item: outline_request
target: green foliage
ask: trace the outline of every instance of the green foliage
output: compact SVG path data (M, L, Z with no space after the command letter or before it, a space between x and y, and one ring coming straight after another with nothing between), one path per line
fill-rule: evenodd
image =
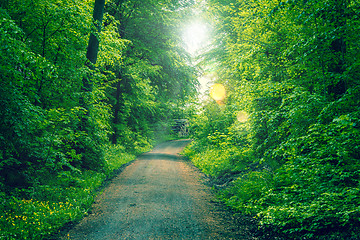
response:
M56 203L44 202L33 200L22 200L15 198L6 201L6 204L2 205L7 208L5 211L1 211L1 237L5 239L44 239L44 237L48 236L60 227L66 222L76 220L76 217L81 216L82 209L67 202L58 202Z
M253 171L243 175L232 182L230 186L219 193L220 199L222 199L225 204L237 210L246 214L253 214L259 212L259 202L262 197L270 190L273 184L272 173L266 171L256 172L258 171Z
M106 9L109 13L105 22L107 28L111 27L117 30L118 35L125 40L124 55L116 54L119 60L118 64L111 64L106 56L101 62L107 70L115 72L107 90L107 95L113 108L112 109L113 114L112 125L114 132L111 138L113 143L120 143L127 147L130 151L137 152L148 149L153 133L152 127L159 121L173 118L174 106L178 108L186 99L195 93L196 79L196 72L194 67L190 64L191 60L182 48L177 27L186 16L190 3L184 2L182 7L176 11L172 11L179 3L175 1L166 1L158 2L151 0L142 1L134 0L130 1L107 1ZM118 51L119 47L112 49Z
M180 46L179 35L173 28L184 17L190 3L142 1L107 1L102 32L96 35L100 41L99 57L96 65L89 68L85 57L90 33L95 31L92 19L93 0L66 0L8 0L0 2L0 80L2 84L0 91L0 207L0 239L43 239L54 233L67 222L79 220L91 205L96 191L105 179L114 175L117 169L134 158L134 154L138 154L149 150L157 121L167 121L175 116L183 119L184 113L177 109L194 91L196 83L195 70L184 50ZM114 145L109 144L109 136L112 141Z
M250 142L247 136L247 132L248 128L246 124L240 123L236 120L232 106L222 107L213 102L208 102L202 113L194 116L191 120L190 128L191 136L195 141L193 142L184 149L184 154L192 160L192 162L206 174L213 177L218 178L225 174L241 172L245 171L249 164L253 163L253 155L251 149L243 148L243 146L247 146Z
M218 106L213 102L204 102L200 114L192 120L192 132L195 140L186 152L190 159L206 173L221 178L227 177L227 172L245 169L226 189L220 192L221 199L230 206L242 212L256 215L264 228L272 228L292 239L358 239L359 209L359 147L359 48L359 39L355 33L359 26L359 19L356 13L359 9L358 1L261 1L215 0L208 2L209 19L213 21L215 34L213 46L203 57L203 63L212 63L212 69L221 77L217 81L226 85L227 97L223 106ZM247 112L249 116L247 123L236 123L235 117L238 110ZM239 160L229 165L229 152L237 152ZM216 108L223 109L217 113Z
M68 8L65 3L44 5L44 2L22 1L20 5L15 2L6 10L1 9L1 30L5 34L1 35L2 54L1 79L4 84L1 96L1 120L2 124L1 133L3 151L1 155L1 171L17 171L16 175L23 176L29 184L35 183L37 178L48 171L57 172L62 170L64 166L97 169L102 166L101 148L97 145L105 141L109 127L106 123L108 116L106 106L99 104L103 99L95 90L92 94L92 101L88 101L95 107L87 111L79 106L81 79L86 73L79 64L83 64L84 58L81 54L62 55L63 51L69 50L72 46L78 52L81 42L79 37L82 33L85 39L87 30L79 25L69 25L67 18L74 16L81 18L81 9L75 8ZM82 121L88 114L92 120L88 126L85 130ZM64 37L64 29L70 30L66 44L60 38ZM30 25L36 20L46 25L41 31L40 25ZM4 180L10 186L17 185L16 181L8 182L6 178L11 177L6 175ZM33 10L28 12L23 10L31 6ZM42 38L42 45L36 44ZM84 40L83 51L87 43ZM80 67L76 73L74 73L76 67ZM51 54L47 57L47 50ZM58 41L57 45L51 44Z
M108 145L105 150L106 168L106 173L101 173L89 170L85 171L62 171L56 175L49 173L43 184L34 186L27 189L18 190L10 196L0 192L0 199L2 203L0 206L0 226L1 238L8 239L46 239L57 234L62 226L69 222L75 222L81 219L87 212L93 202L95 196L106 178L113 176L113 172L126 163L134 159L136 156L128 154L122 146Z
M357 226L360 213L358 207L359 191L359 160L359 131L358 127L359 121L359 114L358 106L346 115L335 116L338 114L333 112L333 122L326 124L318 123L310 126L304 136L293 139L283 144L277 153L289 160L274 174L274 188L260 200L267 206L258 214L263 217L263 223L279 225L281 229L292 234L304 233L308 236L324 234L328 231L334 232L338 229L351 229ZM336 102L343 102L352 98L348 94ZM346 106L350 106L357 103L347 102Z
M125 147L124 147L120 145L107 145L105 148L104 158L105 158L107 169L106 174L110 174L121 167L123 165L133 160L134 160L135 156L131 154L127 153Z
M228 148L228 149L212 147L213 148L203 149L200 151L196 151L194 146L190 145L184 150L183 154L191 159L195 166L202 170L206 174L212 177L217 178L221 177L226 174L230 173L234 173L241 172L246 170L251 159L249 161L249 154L245 152L241 152L235 148Z

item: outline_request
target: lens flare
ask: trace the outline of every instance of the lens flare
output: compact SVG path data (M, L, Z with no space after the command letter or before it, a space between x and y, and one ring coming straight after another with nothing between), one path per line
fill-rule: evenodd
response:
M247 122L248 118L248 114L247 113L243 111L239 111L237 114L237 119L240 123L244 123Z
M215 84L211 86L210 91L210 95L215 101L219 102L224 100L226 96L226 92L225 87L221 84Z

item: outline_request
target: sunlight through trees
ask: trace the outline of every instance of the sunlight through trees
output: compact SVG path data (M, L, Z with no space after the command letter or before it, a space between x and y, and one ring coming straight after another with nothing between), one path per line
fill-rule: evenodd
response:
M118 168L138 154L149 150L154 142L169 139L172 119L189 119L189 130L193 142L184 152L192 162L214 181L221 200L236 211L256 217L262 230L294 239L359 239L360 213L360 147L360 37L359 0L278 0L180 0L109 0L105 2L102 24L92 19L95 0L6 0L0 2L0 199L0 238L39 239L48 238L69 221L77 221L89 209L98 186ZM86 56L90 35L99 45L96 63L90 67ZM206 88L202 90L202 98L198 97L199 79ZM31 217L32 211L41 213L38 219Z
M214 83L224 85L227 90L223 105L219 106L212 90L190 122L193 143L184 151L193 163L214 179L215 186L219 186L221 198L229 206L246 214L256 215L263 229L275 232L286 239L358 239L360 193L359 162L360 117L359 90L360 54L358 46L359 19L357 14L360 8L359 1L346 0L304 1L272 1L208 0L205 10L213 30L211 46L200 57L201 66L220 77Z

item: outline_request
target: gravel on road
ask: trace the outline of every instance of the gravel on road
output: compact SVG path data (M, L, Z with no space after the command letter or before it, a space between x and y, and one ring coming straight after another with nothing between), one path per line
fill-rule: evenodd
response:
M96 199L92 208L91 213L69 231L63 239L80 240L90 240L161 239L256 239L256 227L252 218L244 216L240 218L236 218L216 201L213 193L210 187L204 184L204 176L190 162L182 158L179 153L191 140L177 140L163 143L159 145L152 151L141 155L121 172L118 176L116 176Z

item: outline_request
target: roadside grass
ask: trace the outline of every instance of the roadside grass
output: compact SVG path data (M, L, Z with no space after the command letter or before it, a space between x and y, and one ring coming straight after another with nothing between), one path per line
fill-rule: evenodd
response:
M16 239L46 239L59 232L62 227L70 222L76 222L83 218L87 213L93 202L95 197L98 193L100 188L105 180L114 176L114 172L123 165L133 160L136 156L126 153L123 147L110 145L105 147L105 158L107 165L103 172L97 172L88 170L84 171L64 171L58 174L54 175L49 174L46 183L39 184L27 189L17 189L10 195L0 191L0 239L5 239L9 240Z
M158 123L154 126L154 130L155 129L151 138L151 145L154 146L155 146L161 143L174 140L184 139L188 139L189 137L189 135L188 134L184 134L183 136L178 132L174 132L172 129L172 125L173 123L169 121L163 121Z
M342 170L339 164L336 169L329 164L324 164L326 160L311 158L296 164L292 161L285 164L280 168L274 171L265 164L255 163L247 153L240 150L238 152L211 146L204 146L194 141L184 149L182 153L191 160L193 164L210 178L210 184L215 188L218 199L239 214L244 214L255 218L262 236L273 235L280 239L356 240L360 239L359 230L359 202L360 196L358 171L350 171L356 164L342 165L347 167L346 171ZM309 165L313 168L305 169Z
M213 178L214 180L221 178L225 175L232 175L247 172L249 168L249 166L252 162L248 152L241 151L234 147L228 147L224 148L218 147L204 147L200 146L196 141L192 141L189 145L185 147L181 154L185 156L191 160L193 164L209 177Z

